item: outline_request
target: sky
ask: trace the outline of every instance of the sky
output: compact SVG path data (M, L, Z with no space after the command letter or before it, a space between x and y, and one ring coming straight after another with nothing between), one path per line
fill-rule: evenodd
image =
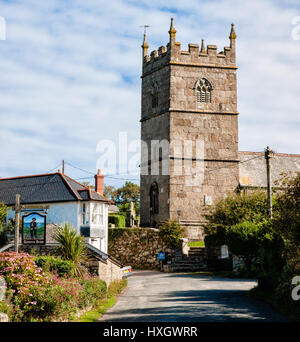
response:
M208 44L216 44L219 52L229 45L229 35L231 23L235 24L237 43L239 134L239 149L243 151L263 151L268 144L275 152L300 153L299 135L300 125L300 0L209 0L174 0L170 1L122 0L107 1L101 0L22 0L0 0L0 177L8 177L44 173L61 168L61 160L66 160L66 174L79 180L93 182L93 176L100 164L103 142L112 141L118 145L122 133L129 143L140 140L141 81L143 24L151 25L147 30L147 39L150 46L149 52L167 44L169 37L170 18L173 17L176 30L176 41L181 42L182 49L188 50L188 43L201 44L201 38ZM118 187L128 178L138 183L138 167L135 173L126 174L126 170L106 177L104 183ZM128 156L134 156L138 153L133 150Z

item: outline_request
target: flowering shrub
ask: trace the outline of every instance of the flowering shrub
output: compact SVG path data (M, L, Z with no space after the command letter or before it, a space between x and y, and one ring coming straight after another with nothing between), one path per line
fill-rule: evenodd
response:
M73 318L77 311L85 308L89 306L95 306L99 300L105 296L107 291L105 282L97 278L87 277L82 279L67 277L59 277L56 273L44 272L34 262L34 256L24 253L5 252L0 254L0 275L4 276L7 283L9 304L11 308L10 320L15 321L33 321L68 320Z
M22 319L24 313L37 304L32 292L34 288L46 286L48 282L51 283L51 278L48 278L41 268L37 267L34 262L34 257L24 253L5 252L0 254L0 275L4 276L6 281L8 290L7 293L14 308L14 315L16 319Z

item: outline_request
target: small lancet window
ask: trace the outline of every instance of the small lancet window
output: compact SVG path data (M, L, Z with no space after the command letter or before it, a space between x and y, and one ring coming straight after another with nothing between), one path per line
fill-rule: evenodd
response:
M158 86L156 82L155 82L152 87L151 93L152 99L152 108L154 108L158 107Z
M158 208L158 192L159 194L158 188L158 184L155 182L151 184L150 191L150 212L153 214L158 214L159 209Z
M211 84L207 79L203 78L199 80L198 80L195 87L196 91L197 102L204 103L211 103L211 95L212 89L213 89Z

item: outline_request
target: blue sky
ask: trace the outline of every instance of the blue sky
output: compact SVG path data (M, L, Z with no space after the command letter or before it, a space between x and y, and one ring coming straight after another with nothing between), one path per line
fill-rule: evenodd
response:
M203 38L206 44L217 44L219 52L229 45L228 37L231 23L235 23L237 39L239 134L239 150L261 151L268 145L278 152L300 153L299 142L300 114L300 40L293 39L292 32L296 27L292 24L293 18L300 16L300 1L254 0L250 1L224 0L201 1L191 0L153 1L140 0L122 1L84 0L76 1L46 0L0 1L0 16L6 20L6 40L0 40L0 143L1 153L0 176L5 177L46 172L54 168L63 159L80 168L95 172L99 155L96 150L97 143L105 138L117 141L119 132L127 132L129 141L140 138L140 92L142 25L149 24L148 41L151 51L167 43L170 18L174 17L177 41L181 42L183 49L187 49L188 43L200 43ZM92 176L67 165L66 173L75 178ZM106 183L121 186L124 181L106 177ZM118 177L139 178L132 175Z

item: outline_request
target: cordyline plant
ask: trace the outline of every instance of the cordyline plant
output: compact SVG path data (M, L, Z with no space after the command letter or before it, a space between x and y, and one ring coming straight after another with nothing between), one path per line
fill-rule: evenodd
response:
M87 250L82 236L78 235L75 229L72 225L68 223L64 223L62 226L58 226L55 231L53 235L54 240L58 242L60 246L59 247L60 252L63 259L69 260L73 263L74 267L74 271L76 276L83 276L87 274L87 269L83 266L83 262L87 262Z

